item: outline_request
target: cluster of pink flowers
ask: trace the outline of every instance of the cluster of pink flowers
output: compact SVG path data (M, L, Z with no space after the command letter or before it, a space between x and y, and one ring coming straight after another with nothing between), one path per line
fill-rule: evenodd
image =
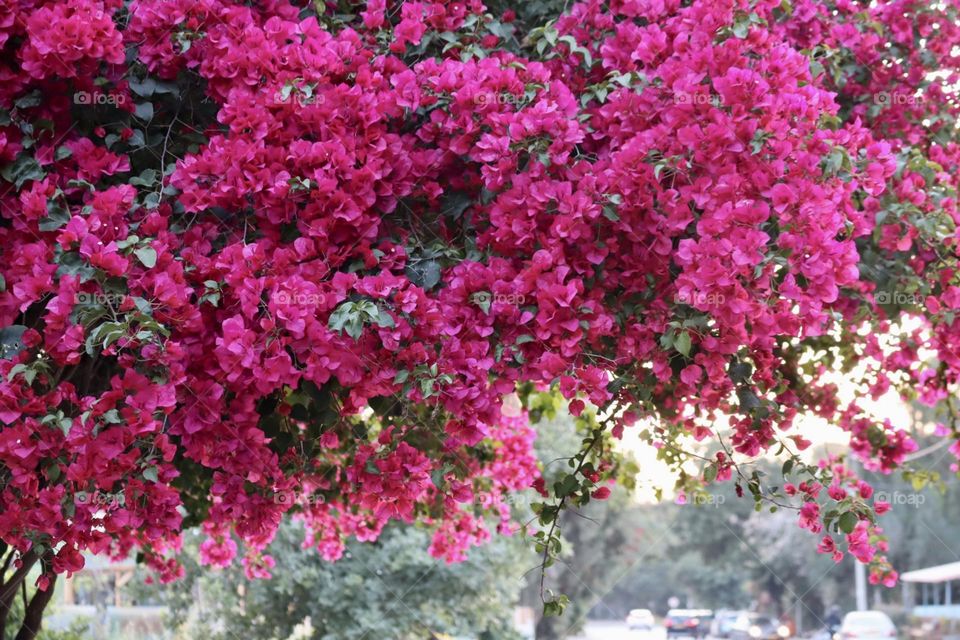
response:
M925 403L945 403L960 377L960 290L955 281L956 186L960 149L944 135L956 121L957 3L879 2L757 0L587 0L529 39L501 37L512 16L497 21L480 2L371 2L353 19L279 0L252 5L231 0L164 0L47 2L0 0L0 243L0 326L4 326L0 385L0 539L24 551L43 544L55 572L76 570L80 551L124 554L137 546L165 578L176 577L180 528L204 523L203 560L222 567L242 551L248 576L267 576L273 561L264 551L285 514L295 509L323 556L339 558L346 537L373 540L391 519L434 524L433 554L455 561L496 530L511 531L507 496L538 481L526 414L504 416L502 400L522 383L556 386L579 415L587 403L622 406L611 428L617 436L643 415L662 420L651 440L714 437L718 412L730 415L731 449L717 455L715 480L731 480L737 456L755 457L785 439L802 449L810 443L788 433L797 414L812 411L850 430L853 451L872 469L890 471L917 447L905 430L838 401L829 375L853 359L863 363L870 395L913 386ZM885 583L891 580L866 490L856 484L856 506L828 482L828 496L858 518L841 542ZM795 489L802 526L819 534L830 522L813 478ZM610 464L583 474L594 498L606 498ZM815 370L800 365L805 346L836 354ZM898 43L896 58L873 28L860 28L864 15ZM821 550L840 554L832 536Z

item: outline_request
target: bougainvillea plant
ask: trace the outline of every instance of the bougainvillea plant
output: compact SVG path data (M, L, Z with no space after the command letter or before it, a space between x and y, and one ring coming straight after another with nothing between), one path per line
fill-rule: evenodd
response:
M865 399L893 391L938 408L941 434L960 456L954 397L960 373L960 283L956 272L958 1L618 0L573 3L546 24L524 24L509 10L494 16L480 0L358 3L208 0L0 0L0 552L0 627L30 569L41 569L21 636L31 638L57 575L81 569L85 552L122 556L135 551L166 580L177 578L180 531L202 525L205 561L224 566L240 556L250 577L268 577L273 560L264 552L283 516L302 518L311 544L333 561L349 536L372 541L392 518L434 527L433 554L453 562L496 530L510 531L509 494L534 485L543 493L536 542L547 567L560 549L559 512L609 494L607 483L620 473L610 442L634 427L678 470L677 490L693 493L710 482L731 481L758 503L798 509L799 524L820 536L820 551L869 563L873 582L895 582L876 516L886 510L843 457L809 465L797 453L809 444L790 430L798 414L815 414L849 431L852 451L870 470L890 472L918 447L902 428L838 398L838 375ZM529 419L545 389L561 393L584 428L583 450L571 456L569 473L550 488L538 480ZM766 479L743 466L767 451L784 457L784 479ZM562 610L563 598L543 592L549 613ZM699 475L683 471L699 459Z

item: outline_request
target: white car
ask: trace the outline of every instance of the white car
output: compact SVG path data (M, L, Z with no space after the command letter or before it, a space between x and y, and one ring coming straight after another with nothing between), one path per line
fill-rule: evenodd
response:
M893 622L885 613L878 611L855 611L847 614L844 618L838 635L841 640L889 640L897 637L897 631Z
M626 619L627 627L632 630L651 630L655 625L655 621L653 613L648 609L632 609L629 613Z

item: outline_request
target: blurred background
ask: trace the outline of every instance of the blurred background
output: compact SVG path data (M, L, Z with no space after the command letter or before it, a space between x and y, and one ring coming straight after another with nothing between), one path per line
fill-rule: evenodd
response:
M563 617L540 617L538 559L522 536L496 538L460 564L447 564L428 555L430 532L413 526L391 526L376 543L350 542L343 560L326 563L313 548L302 549L303 533L297 522L285 523L269 551L278 562L271 580L247 581L240 566L218 571L198 564L199 531L187 534L185 546L186 579L171 585L149 584L149 575L134 562L110 563L91 557L83 571L57 585L56 604L43 635L46 640L112 639L303 640L443 639L448 640L720 638L747 640L783 638L960 638L955 621L960 619L960 569L960 495L955 491L956 477L947 449L934 449L915 461L911 473L886 476L863 472L894 509L881 520L891 540L890 559L907 580L893 588L867 584L849 557L838 563L815 552L818 538L797 527L795 512L756 512L751 498L739 499L730 483L714 485L711 492L686 499L671 493L663 464L627 437L622 445L639 469L635 491L618 486L609 500L563 515L564 558L548 572L548 585L572 599ZM576 449L580 438L573 419L563 414L539 424L538 452L548 481L557 461ZM807 425L821 437L808 454L812 459L840 451L823 425ZM517 495L513 511L521 524L530 518L530 504L538 495ZM924 447L925 415L908 412L899 418L914 422L919 443ZM779 466L761 459L756 466L776 479ZM862 619L851 613L859 609L877 612Z

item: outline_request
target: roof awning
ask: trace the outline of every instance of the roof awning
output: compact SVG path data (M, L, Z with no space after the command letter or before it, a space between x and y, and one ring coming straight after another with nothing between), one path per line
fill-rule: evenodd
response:
M960 562L946 564L907 572L901 575L900 579L905 582L918 583L938 583L956 580L960 580Z

